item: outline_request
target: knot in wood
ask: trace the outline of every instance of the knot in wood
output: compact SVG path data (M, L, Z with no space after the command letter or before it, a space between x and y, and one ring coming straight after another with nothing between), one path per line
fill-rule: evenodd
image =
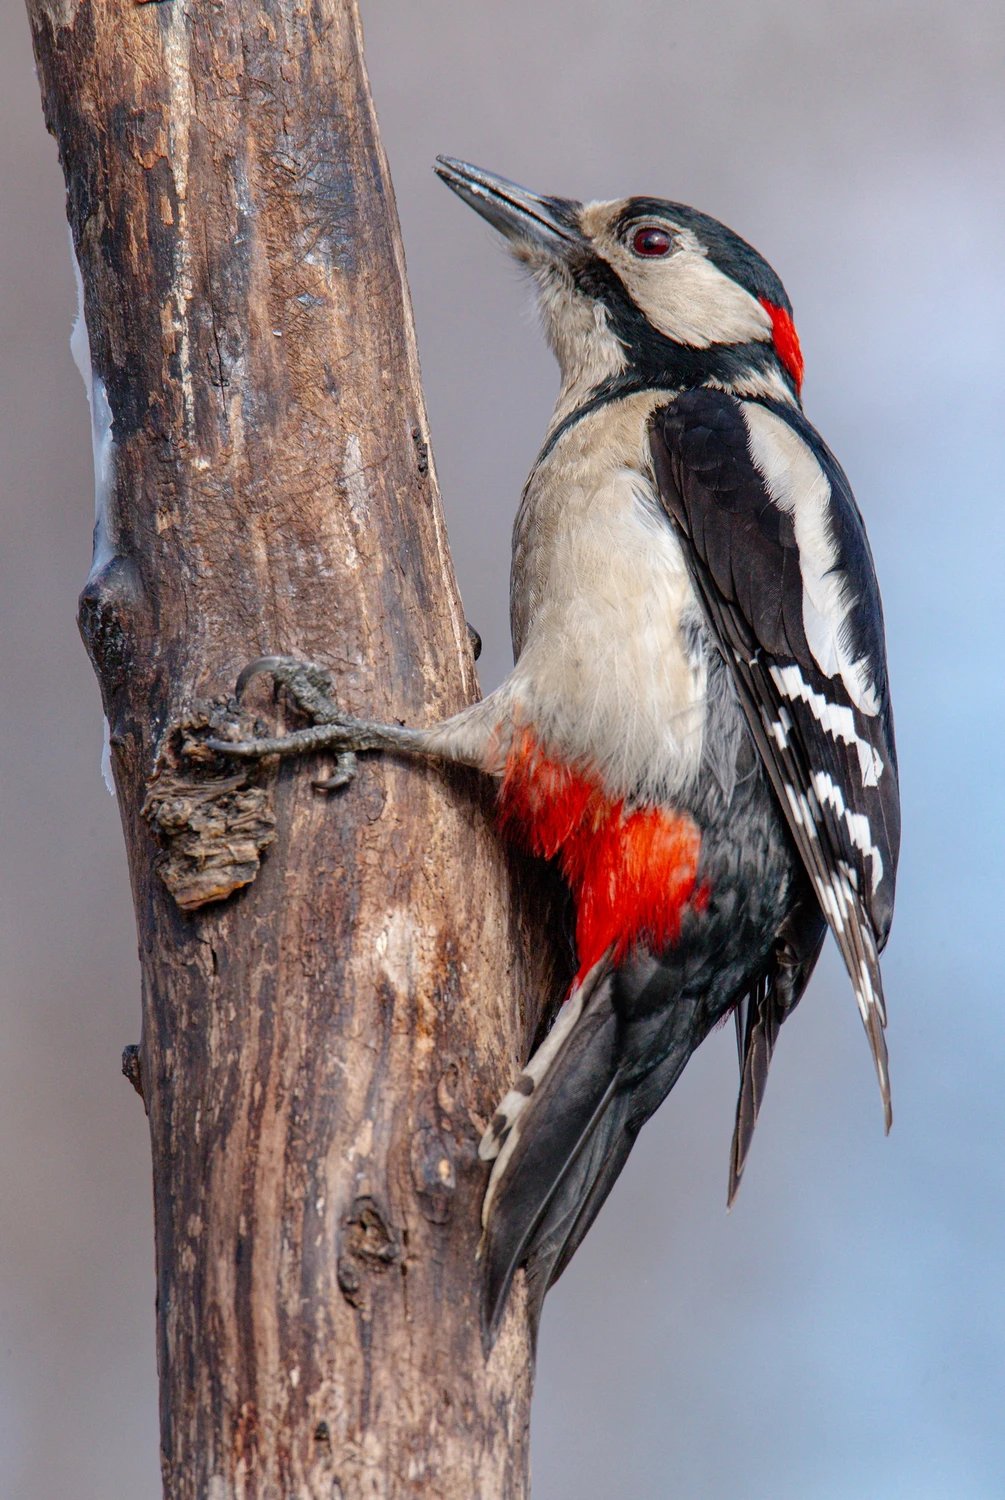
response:
M414 427L411 434L416 453L417 469L420 476L425 477L429 471L429 457L428 444L423 440L422 431L419 427Z
M433 1126L423 1125L413 1133L410 1148L410 1162L414 1186L422 1213L431 1222L437 1224L446 1223L450 1215L457 1182L457 1177L453 1156L453 1149L448 1143L447 1137Z
M256 878L263 851L275 841L274 787L277 762L273 759L238 766L207 747L207 738L239 740L262 734L266 728L230 698L196 705L165 733L147 788L142 814L163 850L157 861L158 873L182 910L193 910L224 898Z
M410 1164L413 1184L422 1214L431 1224L445 1224L451 1216L459 1180L464 1174L481 1170L477 1150L482 1131L466 1104L463 1076L457 1062L447 1063L433 1090L423 1096L418 1107L419 1120L410 1140Z
M135 610L142 591L134 565L126 558L117 555L88 580L78 599L78 627L97 675L106 694L113 694L126 681L133 656L132 644Z
M337 1271L338 1284L347 1302L362 1311L369 1307L370 1284L373 1278L382 1275L402 1259L400 1240L371 1196L360 1196L355 1199L344 1221Z
M141 1099L146 1103L143 1086L141 1069L140 1048L138 1044L129 1044L123 1049L121 1061L121 1069L123 1074L130 1082Z

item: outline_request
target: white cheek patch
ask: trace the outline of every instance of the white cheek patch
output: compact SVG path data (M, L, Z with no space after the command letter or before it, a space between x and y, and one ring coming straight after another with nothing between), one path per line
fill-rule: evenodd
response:
M848 644L850 604L844 576L838 569L838 554L830 523L831 487L826 475L809 447L783 419L759 404L741 402L751 456L775 504L792 517L803 584L803 625L810 651L825 677L840 676L854 705L870 718L878 712L879 705L866 660L854 658Z
M778 690L791 701L804 701L826 733L856 750L863 786L876 786L885 769L885 764L874 746L856 733L853 711L849 707L832 703L806 683L798 664L792 664L781 668L774 664L770 668L770 674ZM783 720L777 728L773 725L768 726L782 749L787 748L787 730L791 725ZM779 737L780 732L786 735L784 739Z
M684 248L665 259L639 260L624 253L618 256L616 269L634 301L654 327L675 341L702 348L717 343L771 341L773 333L770 317L758 301L696 249Z

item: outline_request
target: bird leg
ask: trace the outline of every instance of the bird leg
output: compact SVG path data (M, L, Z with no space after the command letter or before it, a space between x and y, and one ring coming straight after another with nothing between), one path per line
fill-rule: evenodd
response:
M239 741L210 740L206 743L216 752L240 759L256 759L334 749L337 753L334 775L314 785L323 791L335 790L351 782L357 770L356 753L362 751L379 750L410 754L433 754L428 731L358 719L342 711L333 700L331 673L320 664L282 656L263 656L249 663L239 675L234 692L239 702L254 676L267 672L286 689L302 713L313 721L310 727L281 736Z

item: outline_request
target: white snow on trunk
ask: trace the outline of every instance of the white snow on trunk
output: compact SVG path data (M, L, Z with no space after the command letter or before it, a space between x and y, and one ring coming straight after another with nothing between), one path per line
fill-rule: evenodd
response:
M70 247L78 296L78 311L70 339L71 352L84 383L90 407L95 485L95 519L91 577L110 561L114 551L110 521L110 506L113 486L115 449L112 431L112 416L103 380L93 368L84 309L84 292L82 278L71 237Z
M110 523L110 504L114 478L114 442L112 434L112 416L103 381L93 369L85 315L83 281L70 233L70 249L78 297L78 309L70 340L71 354L84 382L90 408L95 489L95 518L90 578L111 560L113 552ZM101 775L109 792L114 798L115 792L111 761L110 726L104 717Z
M107 717L103 717L103 745L101 759L101 774L109 794L114 798L116 797L116 789L113 776L111 756L110 727Z

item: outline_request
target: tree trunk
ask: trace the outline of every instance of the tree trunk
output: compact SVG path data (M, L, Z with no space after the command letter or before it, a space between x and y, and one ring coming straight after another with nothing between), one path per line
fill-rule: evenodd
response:
M474 776L369 757L348 789L330 796L312 788L319 762L237 771L201 745L207 731L240 734L250 715L282 729L285 706L258 685L245 712L227 697L239 668L259 652L288 652L330 665L341 705L367 716L428 723L470 702L478 687L447 547L429 448L397 220L366 79L354 0L28 0L47 122L58 141L84 295L94 430L98 505L93 568L81 598L81 626L101 683L131 870L143 973L143 1040L131 1066L149 1111L154 1167L163 1479L170 1500L385 1496L504 1500L525 1495L532 1358L520 1285L498 1344L486 1363L479 1340L477 1242L485 1172L475 1156L480 1128L527 1055L545 996L561 981L548 955L541 888L495 842L486 791Z

